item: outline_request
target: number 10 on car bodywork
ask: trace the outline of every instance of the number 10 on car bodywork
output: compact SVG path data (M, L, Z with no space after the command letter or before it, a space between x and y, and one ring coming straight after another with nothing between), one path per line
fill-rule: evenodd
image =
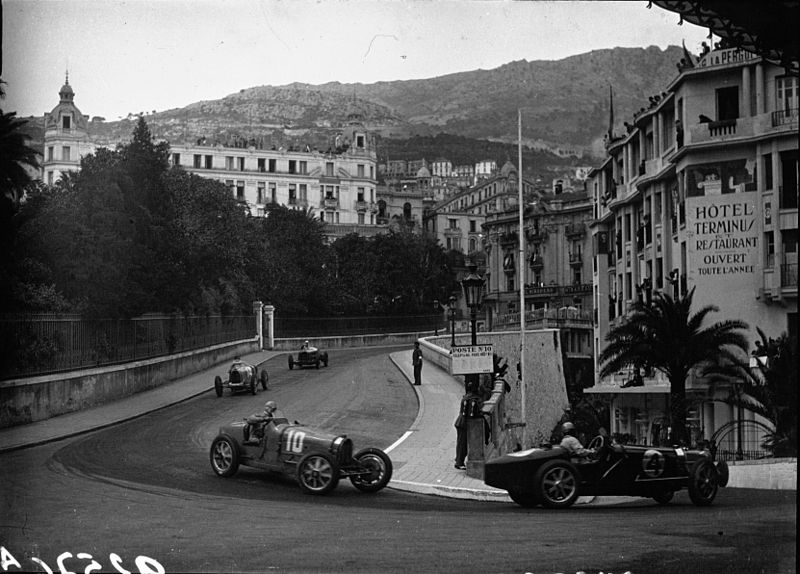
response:
M302 453L303 451L303 444L307 433L291 429L285 433L286 441L284 447L285 452Z

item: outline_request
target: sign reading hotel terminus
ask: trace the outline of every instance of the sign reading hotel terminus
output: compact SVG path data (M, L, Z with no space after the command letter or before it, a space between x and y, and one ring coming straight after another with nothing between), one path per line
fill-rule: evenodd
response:
M718 289L729 292L752 288L752 281L757 269L759 242L755 193L735 193L726 195L714 195L687 199L687 233L689 237L688 262L689 274L695 282L701 282L712 291Z

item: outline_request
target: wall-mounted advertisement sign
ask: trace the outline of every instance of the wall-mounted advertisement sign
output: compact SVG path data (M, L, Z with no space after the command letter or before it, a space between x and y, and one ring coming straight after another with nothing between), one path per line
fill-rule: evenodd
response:
M757 59L759 56L749 51L737 48L729 48L731 49L715 50L710 52L701 57L697 65L699 67L710 67L738 63Z
M758 270L759 228L757 221L757 193L735 193L691 198L687 199L687 219L688 255L687 268L690 279L705 292L716 293L720 296L742 289L752 289L754 277Z
M494 368L493 359L493 345L470 345L468 346L456 346L451 349L451 375L458 375L486 373L492 373Z

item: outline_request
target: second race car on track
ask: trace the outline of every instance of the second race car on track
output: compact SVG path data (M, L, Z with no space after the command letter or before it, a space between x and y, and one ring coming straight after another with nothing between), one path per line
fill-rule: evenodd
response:
M726 486L728 481L728 467L724 461L713 463L710 451L633 445L611 444L607 437L597 436L589 445L597 453L589 459L571 459L569 452L560 446L543 445L537 448L507 454L486 462L484 469L484 481L487 485L506 490L513 501L524 507L532 507L540 504L551 508L565 508L571 506L579 496L638 496L652 498L660 504L668 504L676 491L686 488L693 503L700 506L711 505L720 487Z
M221 397L225 388L231 389L231 393L241 391L246 391L256 395L258 384L261 385L262 390L267 390L268 380L268 373L264 368L259 371L258 367L245 362L237 357L234 360L229 369L227 379L223 380L222 376L216 376L214 382L214 386L217 397Z
M327 367L329 362L328 353L323 351L316 347L310 346L308 341L305 341L299 352L296 355L288 354L288 366L291 371L296 366L301 367L312 366L319 369L320 363Z
M382 450L375 448L365 448L353 454L353 442L345 435L333 435L298 423L290 424L286 418L279 417L269 418L266 423L254 417L222 426L212 443L210 451L211 466L217 475L227 477L234 475L240 465L271 471L277 471L295 478L303 491L312 494L324 494L334 489L341 478L348 478L357 489L370 493L383 489L390 481L392 474L392 461Z

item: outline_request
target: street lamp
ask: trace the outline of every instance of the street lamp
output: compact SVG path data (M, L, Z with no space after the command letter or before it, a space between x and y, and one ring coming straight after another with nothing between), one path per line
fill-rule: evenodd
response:
M469 273L461 282L462 287L465 299L465 305L469 308L470 314L472 341L472 345L477 345L477 337L476 328L477 312L480 307L482 302L483 278L476 273L477 267L475 263L468 264Z
M448 307L450 323L451 339L451 348L455 347L455 319L456 301L456 297L451 295L448 301Z
M439 319L438 314L440 311L440 307L438 299L435 299L433 303L434 308L434 312L436 315L434 319L435 323L435 336L438 336L438 323Z
M473 346L477 345L477 333L476 329L477 313L482 301L483 279L476 272L478 266L474 263L468 264L469 273L461 282L466 304L470 311L471 333L471 342ZM470 374L465 377L467 384L475 390L479 382L479 374Z

